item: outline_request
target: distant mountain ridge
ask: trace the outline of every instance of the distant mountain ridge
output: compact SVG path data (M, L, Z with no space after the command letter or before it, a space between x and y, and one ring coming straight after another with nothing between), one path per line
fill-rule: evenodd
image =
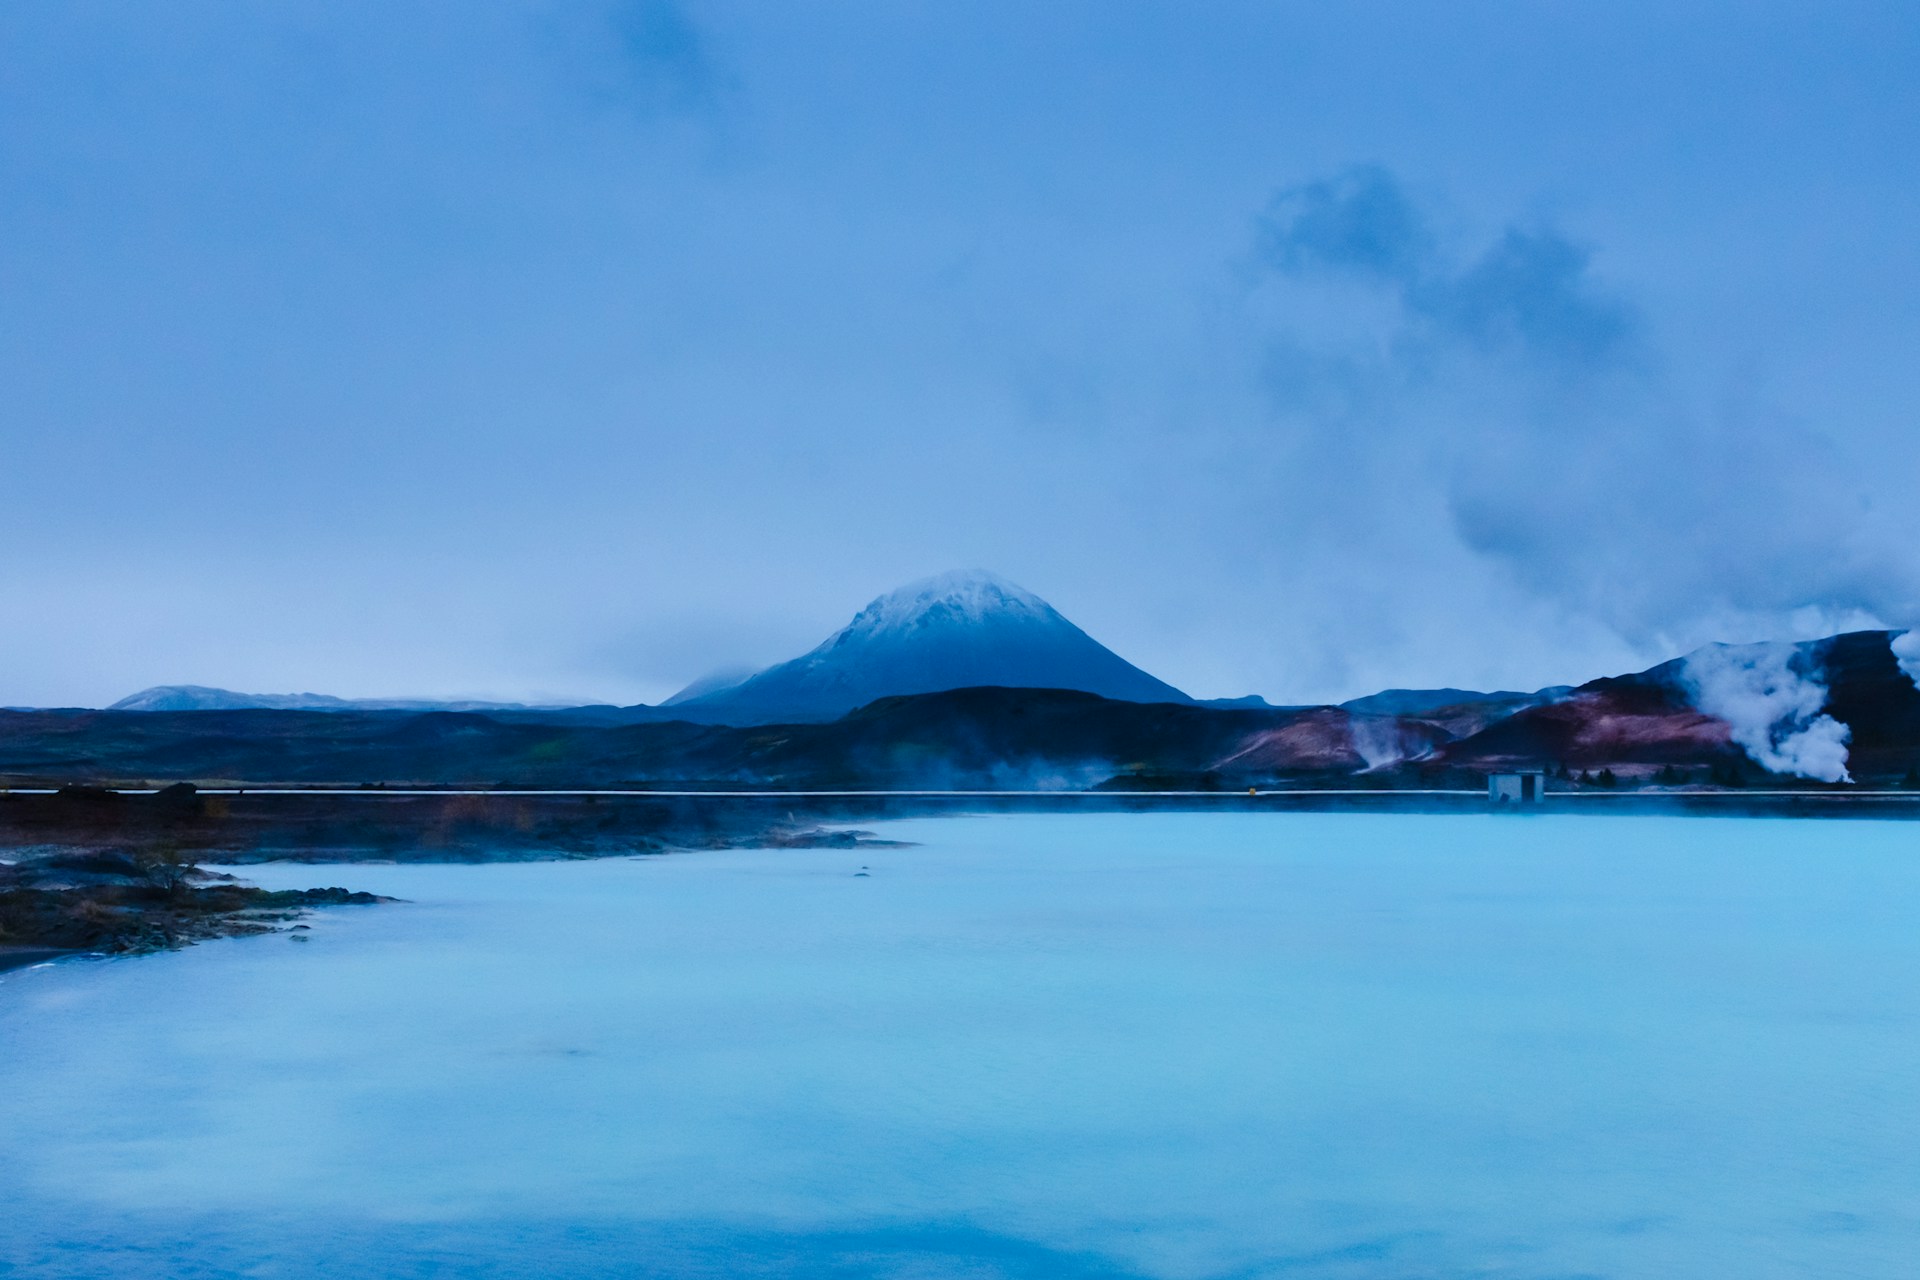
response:
M257 710L368 711L449 711L536 710L540 708L527 704L466 700L397 699L346 699L317 693L274 694L247 694L219 688L194 685L167 685L150 687L110 705L106 710L155 712Z

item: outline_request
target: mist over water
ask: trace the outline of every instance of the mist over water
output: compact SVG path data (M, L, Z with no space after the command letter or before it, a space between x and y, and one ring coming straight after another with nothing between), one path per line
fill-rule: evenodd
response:
M1920 957L1920 872L1911 825L1887 822L1237 814L954 818L886 824L906 849L726 852L580 863L246 868L268 887L337 883L408 898L408 904L315 915L310 943L265 936L128 961L72 962L0 977L0 1272L42 1276L1129 1276L1906 1276L1920 1249Z

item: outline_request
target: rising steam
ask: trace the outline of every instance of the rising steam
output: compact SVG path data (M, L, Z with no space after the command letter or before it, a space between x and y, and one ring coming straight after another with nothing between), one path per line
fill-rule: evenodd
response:
M1920 630L1911 630L1897 634L1892 638L1890 646L1901 669L1916 686L1920 689Z
M1353 748L1364 762L1366 772L1386 768L1409 758L1409 748L1399 718L1355 715L1349 718L1348 725Z
M1771 772L1796 775L1830 782L1852 781L1847 769L1849 727L1823 713L1828 691L1823 681L1807 670L1796 647L1782 642L1739 645L1711 645L1685 658L1681 673L1699 709L1730 724L1733 738L1754 761Z

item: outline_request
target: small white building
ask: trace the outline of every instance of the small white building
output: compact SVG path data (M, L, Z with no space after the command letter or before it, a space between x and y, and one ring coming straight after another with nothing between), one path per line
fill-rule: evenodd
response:
M1520 771L1493 773L1488 776L1488 797L1491 804L1538 804L1544 798L1546 774L1541 770L1524 770Z

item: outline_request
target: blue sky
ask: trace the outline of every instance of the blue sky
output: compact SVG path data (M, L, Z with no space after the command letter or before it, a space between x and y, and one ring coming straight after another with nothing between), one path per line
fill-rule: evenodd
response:
M1698 643L1918 620L1920 240L1920 12L1904 5L672 4L104 4L0 2L0 536L0 703L101 703L149 683L193 681L256 690L653 700L711 667L790 657L890 585L951 567L987 566L1037 591L1126 656L1191 692L1316 701L1401 683L1528 687L1642 665Z

